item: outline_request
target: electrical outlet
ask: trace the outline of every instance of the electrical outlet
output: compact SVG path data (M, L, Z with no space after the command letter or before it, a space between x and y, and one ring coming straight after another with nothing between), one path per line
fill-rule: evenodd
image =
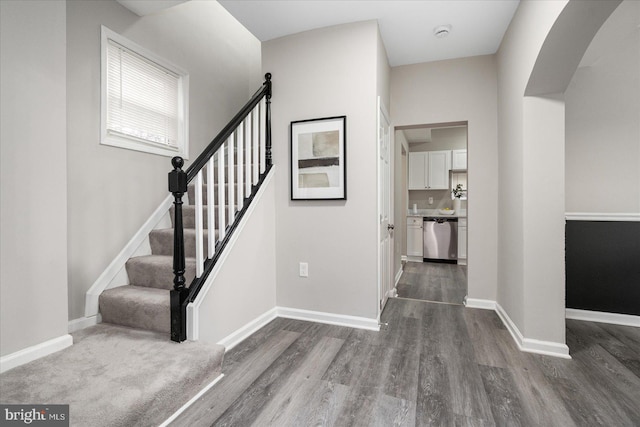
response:
M308 277L308 263L304 262L300 262L299 265L299 276L302 277Z
M434 201L433 197L429 197L428 200L429 205L432 205Z

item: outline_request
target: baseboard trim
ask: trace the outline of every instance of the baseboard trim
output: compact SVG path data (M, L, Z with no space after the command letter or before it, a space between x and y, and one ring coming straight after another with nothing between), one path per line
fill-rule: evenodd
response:
M277 311L275 307L256 318L224 338L217 343L218 344L224 346L226 351L230 350L277 317Z
M0 358L0 373L3 373L9 370L38 359L66 348L73 344L73 339L71 335L68 334L61 336L4 356Z
M378 322L375 318L373 319L354 316L314 311L283 307L276 307L278 317L294 319L348 327L376 331L380 330Z
M626 221L635 222L640 221L640 213L592 213L572 212L568 212L564 214L566 220L579 221Z
M160 205L140 228L92 285L87 292L85 298L85 317L95 316L99 311L99 296L104 291L123 268L127 260L133 256L155 226L159 223L169 210L173 202L173 195L168 195Z
M83 317L69 321L68 324L68 333L72 333L86 328L101 323L101 315L98 313L97 315L88 317Z
M199 314L200 306L208 293L226 260L247 223L251 217L272 179L275 174L276 167L272 166L271 170L267 176L241 220L211 272L207 278L197 297L196 301L187 305L187 339L195 341L199 339Z
M640 316L615 313L603 312L587 310L573 309L566 308L566 318L576 320L590 321L594 322L612 324L625 326L640 327Z
M483 309L492 310L496 310L496 301L483 299L466 298L465 306L469 308Z
M397 286L401 277L403 273L404 266L401 262L401 264L400 268L396 274L394 281L394 287L398 287Z
M526 352L551 356L568 359L572 359L571 358L567 344L548 341L544 341L528 338L524 338L518 328L500 304L496 303L496 312L508 330L520 350Z
M158 427L165 427L172 423L175 419L192 405L196 401L224 377L224 374L220 374L219 376L206 386L192 398L180 408Z

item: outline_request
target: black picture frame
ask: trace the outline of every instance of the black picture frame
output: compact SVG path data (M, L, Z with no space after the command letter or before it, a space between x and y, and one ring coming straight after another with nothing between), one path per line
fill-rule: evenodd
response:
M346 116L335 116L306 120L292 121L290 125L290 183L291 190L290 194L291 200L346 200L347 196L346 141Z

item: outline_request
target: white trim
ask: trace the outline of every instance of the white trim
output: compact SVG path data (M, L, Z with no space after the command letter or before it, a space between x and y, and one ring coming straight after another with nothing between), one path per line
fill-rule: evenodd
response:
M101 323L102 319L99 313L95 316L83 317L72 320L68 322L68 333L72 333L86 328Z
M97 315L99 310L99 296L104 291L123 268L127 260L133 256L140 245L147 239L149 234L162 219L171 207L173 201L173 197L170 193L144 224L140 228L131 239L92 285L87 292L85 298L85 317L91 317Z
M419 256L407 256L406 259L407 262L417 262L421 263L425 261L424 260L423 257Z
M566 344L548 341L544 341L528 338L524 338L518 328L498 302L496 304L496 312L510 333L512 337L521 351L563 358L567 359L571 359L568 346Z
M394 287L398 287L397 286L401 277L403 273L404 267L404 266L401 262L400 268L396 274L394 283Z
M38 359L64 349L72 345L73 343L72 335L67 334L27 348L23 349L0 358L0 373L3 373L11 369Z
M465 306L468 308L484 309L491 310L496 310L496 301L483 299L466 298L465 302Z
M623 314L587 310L573 309L566 308L566 318L569 319L579 320L595 322L612 324L625 326L640 327L640 316Z
M581 221L617 221L626 222L624 221L635 222L640 221L640 213L590 213L572 212L568 212L564 214L566 220Z
M376 331L380 330L377 319L373 318L366 318L347 315L329 313L284 307L276 307L278 317L308 321L327 324L343 326L360 329Z
M243 326L224 338L220 340L217 344L224 346L226 351L230 350L254 333L266 325L277 317L277 309L274 307Z
M275 166L273 166L241 220L211 272L207 278L195 301L187 305L187 339L194 341L199 339L199 314L200 306L205 298L230 253L248 221L251 217L272 179L275 173Z
M172 423L175 419L192 405L196 401L201 397L210 389L224 377L224 374L220 374L219 376L201 390L186 403L173 414L162 423L159 427L165 427Z
M405 263L409 261L408 260L407 255L401 255L401 263Z

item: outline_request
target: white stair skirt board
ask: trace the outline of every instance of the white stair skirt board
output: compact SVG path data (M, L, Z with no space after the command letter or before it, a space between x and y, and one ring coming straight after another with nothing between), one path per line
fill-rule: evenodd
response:
M403 274L404 264L401 263L400 269L398 271L395 277L394 286L396 288L402 275Z
M251 217L256 207L273 177L275 173L275 166L273 166L248 208L226 246L224 251L218 259L213 269L207 278L197 297L196 301L187 305L187 339L194 341L199 339L199 314L200 306L220 271L246 224Z
M379 325L377 319L372 319L354 316L329 313L283 307L276 307L278 317L322 323L375 331L379 331Z
M496 310L496 302L492 300L479 299L471 298L466 298L465 302L465 306L469 308L483 309L492 310Z
M277 317L277 309L274 307L268 311L248 323L221 340L217 344L221 345L225 347L225 352L230 350Z
M640 316L596 311L575 309L566 309L566 318L568 319L588 321L595 322L612 324L625 326L640 327Z
M167 426L171 423L181 414L186 410L196 401L224 377L224 374L220 374L218 377L205 387L186 403L180 408L172 415L158 427L163 427Z
M7 355L0 358L0 374L14 368L38 359L66 348L73 344L73 339L71 335L67 334L44 342Z
M96 324L101 323L102 319L100 314L95 315L97 316L83 317L69 321L68 326L68 333L72 333L85 328L96 325Z
M102 292L107 289L113 280L123 270L128 259L133 256L152 230L154 229L167 214L173 202L173 195L169 195L160 205L136 233L93 284L87 292L85 298L85 316L89 317L97 315L99 310L99 297ZM122 283L125 285L129 283Z
M496 312L504 324L511 334L518 347L521 351L563 358L567 359L571 359L568 346L566 344L554 342L537 340L524 337L515 324L501 306L496 302Z

